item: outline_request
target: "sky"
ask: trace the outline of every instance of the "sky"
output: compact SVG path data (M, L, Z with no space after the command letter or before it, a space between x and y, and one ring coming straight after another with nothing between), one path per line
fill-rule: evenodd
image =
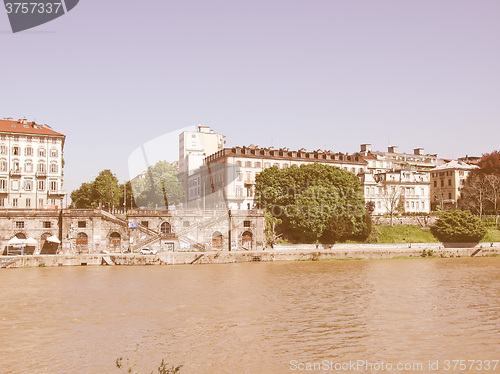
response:
M285 0L168 1L82 0L71 12L36 28L12 34L5 9L0 9L1 80L0 117L25 118L48 124L67 137L65 147L65 188L69 193L83 182L93 180L102 169L111 169L122 182L129 178L128 159L138 149L169 133L176 134L179 129L203 124L226 136L226 146L251 145L330 150L355 153L361 143L371 143L375 150L386 150L387 145L398 145L401 152L412 152L414 148L423 147L426 152L448 158L487 153L499 148L500 130L500 2L496 0L467 1L459 0ZM177 153L176 146L167 141L164 151Z

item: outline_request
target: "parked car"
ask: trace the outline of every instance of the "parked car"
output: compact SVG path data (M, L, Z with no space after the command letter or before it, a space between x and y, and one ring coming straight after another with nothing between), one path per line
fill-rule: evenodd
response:
M148 248L144 248L140 250L140 254L147 255L155 255L157 254L157 250L155 249Z

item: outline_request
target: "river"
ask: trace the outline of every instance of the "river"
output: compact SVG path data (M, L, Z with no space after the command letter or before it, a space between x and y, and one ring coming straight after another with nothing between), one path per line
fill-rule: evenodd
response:
M5 269L0 272L0 364L2 373L126 373L115 366L115 359L122 357L136 364L135 371L150 374L164 357L170 364L183 365L180 373L289 373L298 372L369 373L398 372L395 365L416 365L406 372L454 372L445 369L454 363L449 360L490 360L490 370L478 369L479 361L467 363L467 370L456 369L460 373L500 372L500 363L493 370L494 360L500 360L500 258L436 259L291 262L127 267L117 266ZM351 361L363 365L335 371ZM318 370L301 370L310 367Z

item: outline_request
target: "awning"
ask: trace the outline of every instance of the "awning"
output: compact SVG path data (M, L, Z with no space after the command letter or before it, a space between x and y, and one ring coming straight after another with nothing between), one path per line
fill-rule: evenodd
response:
M8 241L8 245L14 245L23 244L24 242L24 240L20 239L15 236L16 237L14 237Z
M54 235L49 237L46 240L46 241L60 244L61 243L59 239L55 236Z
M36 246L34 245L38 244L37 240L33 239L35 238L30 237L24 241L25 245L30 246Z

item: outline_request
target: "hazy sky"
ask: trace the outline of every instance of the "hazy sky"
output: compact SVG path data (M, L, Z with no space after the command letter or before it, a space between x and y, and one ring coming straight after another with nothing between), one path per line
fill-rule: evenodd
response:
M264 146L333 150L352 153L359 150L360 143L372 143L375 149L382 150L390 143L409 153L418 146L444 157L478 155L500 148L500 0L467 1L291 0L168 1L164 0L135 1L81 0L78 6L66 15L38 28L15 34L11 33L6 11L0 10L1 72L0 117L26 118L50 125L67 136L65 151L65 188L68 192L96 176L101 169L111 168L123 182L128 176L128 157L135 149L157 137L184 127L203 124L226 136L228 146L253 144Z

